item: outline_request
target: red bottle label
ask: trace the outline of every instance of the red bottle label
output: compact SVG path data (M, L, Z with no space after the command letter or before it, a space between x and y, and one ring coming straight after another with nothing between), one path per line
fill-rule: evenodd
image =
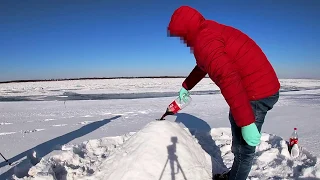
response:
M298 139L296 138L290 138L290 146L293 146L294 144L298 144Z
M180 108L176 102L177 101L173 101L169 106L170 111L174 113L174 114L178 112L180 109Z

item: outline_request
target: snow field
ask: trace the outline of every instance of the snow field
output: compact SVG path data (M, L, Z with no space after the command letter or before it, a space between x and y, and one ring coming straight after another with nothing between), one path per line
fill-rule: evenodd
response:
M210 133L198 132L188 129L182 128L178 123L169 121L154 121L149 123L139 131L126 134L122 136L112 137L108 137L84 142L78 145L64 145L61 150L54 153L51 157L42 159L39 163L31 168L28 173L32 177L22 178L26 180L37 179L77 179L82 180L99 179L108 180L117 179L121 180L138 179L145 180L149 179L184 180L188 179L201 180L211 179L211 173L220 173L231 167L233 159L233 155L230 150L231 146L231 133L229 128L220 128L212 129ZM290 156L286 141L279 137L271 134L263 133L261 140L261 144L257 147L257 155L249 179L281 179L320 178L320 172L319 159L311 154L304 148L300 146L300 155L295 159ZM21 172L23 169L16 168L16 172ZM20 179L16 177L13 179Z

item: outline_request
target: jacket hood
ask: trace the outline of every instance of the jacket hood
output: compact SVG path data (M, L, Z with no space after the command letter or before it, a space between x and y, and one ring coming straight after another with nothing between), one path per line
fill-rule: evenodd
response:
M173 36L183 38L188 47L193 47L195 38L196 38L197 32L200 26L200 24L206 19L197 10L191 7L187 6L182 6L175 10L171 17L171 19L167 29L170 36Z

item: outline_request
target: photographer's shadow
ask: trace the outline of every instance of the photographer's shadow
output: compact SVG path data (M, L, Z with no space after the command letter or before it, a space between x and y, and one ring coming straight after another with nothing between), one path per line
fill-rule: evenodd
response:
M203 120L192 115L184 113L177 113L176 115L177 117L175 121L175 122L184 124L185 127L188 128L189 132L196 138L204 151L208 153L211 157L212 166L214 166L218 161L220 168L227 169L227 168L224 163L222 158L220 149L216 144L211 135L211 128L209 124ZM214 170L214 168L211 169Z

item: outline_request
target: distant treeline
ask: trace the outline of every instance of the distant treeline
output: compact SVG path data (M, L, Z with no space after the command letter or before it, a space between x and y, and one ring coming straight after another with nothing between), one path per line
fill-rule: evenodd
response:
M111 79L132 79L147 78L151 78L149 79L156 78L186 78L186 76L143 76L139 77L102 77L84 78L73 78L55 79L51 79L29 80L20 80L4 81L0 81L0 83L12 83L29 82L38 82L55 81L61 81L78 80L94 80Z

